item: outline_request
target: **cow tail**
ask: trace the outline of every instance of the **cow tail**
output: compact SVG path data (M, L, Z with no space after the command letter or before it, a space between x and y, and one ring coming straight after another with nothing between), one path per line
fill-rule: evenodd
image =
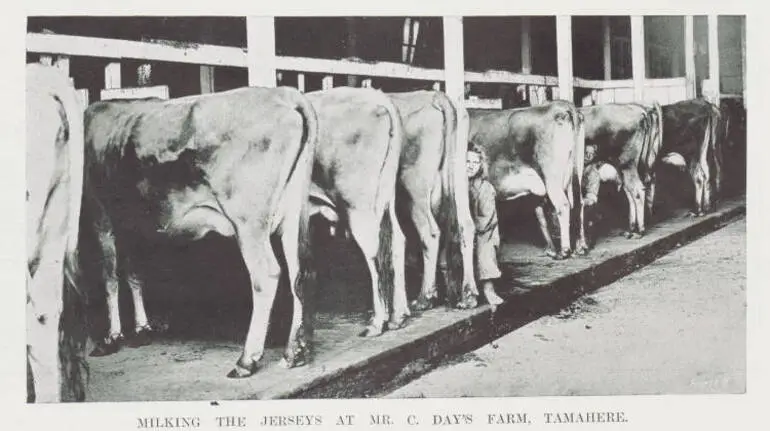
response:
M312 251L310 224L311 205L309 198L304 198L301 203L299 223L298 244L299 271L295 290L303 306L303 327L307 335L312 336L314 326L313 321L314 314L310 298L315 284L315 268ZM316 111L304 96L300 96L296 109L302 116L304 125L303 130L303 139L298 156L298 171L291 175L304 174L302 192L307 196L312 178L312 171L319 134L319 121Z
M658 155L662 147L663 138L662 109L660 103L654 102L651 110L648 110L649 126L649 141L647 145L647 150L645 154L645 172L646 182L653 181L654 170Z
M50 93L58 99L64 109L68 126L68 148L69 199L67 237L63 266L64 282L62 296L62 311L59 329L59 356L62 372L62 401L84 401L89 372L85 358L88 333L87 328L85 297L80 285L80 268L78 258L78 244L83 188L84 166L84 130L83 107L74 88L66 75L57 71L55 78L49 79L46 85L50 85Z
M711 115L709 116L710 120L709 126L711 130L711 136L709 142L709 150L710 158L715 167L713 176L714 180L715 188L714 187L715 194L719 194L721 186L722 162L723 157L722 148L723 137L721 132L723 131L722 124L722 116L719 107L715 105L712 105ZM716 196L712 196L712 202L715 200Z
M403 147L404 133L402 121L399 112L395 106L391 103L384 103L378 107L378 114L388 116L390 123L390 132L381 170L378 176L378 187L375 202L377 214L383 214L380 222L379 245L376 260L377 269L380 279L378 288L388 307L392 306L397 271L394 265L393 245L396 229L401 230L397 218L395 200L397 178L401 148ZM404 280L400 280L400 285L404 288ZM384 212L380 209L384 208Z
M440 164L440 175L442 188L440 224L441 228L440 240L445 250L445 255L447 259L445 271L441 271L441 277L446 276L445 281L447 292L461 293L464 274L463 261L463 245L462 227L459 221L458 201L457 196L458 188L462 191L462 184L456 184L455 171L458 166L457 159L460 154L465 154L459 149L458 134L458 114L451 103L441 94L435 94L433 105L443 116L443 145ZM467 196L467 184L465 188Z

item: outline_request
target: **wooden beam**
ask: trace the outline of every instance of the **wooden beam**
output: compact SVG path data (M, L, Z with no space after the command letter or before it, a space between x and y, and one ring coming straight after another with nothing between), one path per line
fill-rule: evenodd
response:
M531 39L531 21L529 16L521 16L521 21L521 74L530 74L532 71L532 62Z
M121 82L121 64L118 62L110 62L105 67L105 82L104 89L114 89L122 87Z
M273 16L247 16L247 54L248 76L249 86L276 87L276 66L275 43L275 21Z
M634 99L638 101L644 100L644 89L645 73L646 69L645 64L644 22L644 16L638 15L630 17L631 25L632 64L632 77L634 84Z
M200 85L201 94L211 93L215 92L215 66L203 65L199 67Z
M463 25L463 18L459 16L443 16L444 53L445 85L445 91L450 98L457 102L463 102L465 98L464 42Z
M720 62L718 38L718 15L713 14L708 16L708 47L709 51L708 55L709 59L709 78L713 100L718 106L719 102L720 84Z
M322 77L322 90L325 90L333 88L334 84L334 77L330 75Z
M297 76L297 88L300 92L304 93L306 90L305 74L303 73L298 73Z
M695 59L694 36L694 19L693 15L686 15L684 18L684 48L685 70L686 88L687 98L692 99L696 97L696 72Z
M612 64L611 35L610 16L602 16L603 42L603 52L604 74L604 80L608 81L612 79Z
M558 81L558 98L572 102L573 100L573 76L572 41L571 16L567 15L560 15L556 17L556 33L557 55Z

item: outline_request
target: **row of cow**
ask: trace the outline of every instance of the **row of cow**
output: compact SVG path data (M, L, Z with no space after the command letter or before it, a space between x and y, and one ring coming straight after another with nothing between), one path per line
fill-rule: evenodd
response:
M308 361L307 314L303 309L305 293L314 287L314 269L309 219L317 213L351 236L363 253L371 281L373 316L361 335L374 336L403 326L413 310L436 306L438 277L442 278L450 304L469 292L477 293L473 268L474 224L469 210L465 155L470 140L486 151L489 175L501 201L533 194L544 198L536 210L549 255L557 259L588 252L583 216L584 198L592 204L600 181L617 180L629 198L629 233L644 233L644 207L651 209L656 162L688 165L696 186L696 213L711 208L710 178L720 178L716 142L719 111L706 102L696 100L661 108L658 104L605 105L579 109L569 102L556 101L540 106L499 111L467 110L438 91L387 94L371 88L340 88L304 94L292 88L246 88L169 100L150 99L95 102L84 113L71 103L76 94L66 78L41 65L27 65L28 357L37 401L60 401L62 383L81 400L84 396L78 362L83 337L63 322L77 295L64 295L78 286L78 240L87 232L97 238L95 261L106 291L109 332L90 354L96 356L114 354L126 340L135 346L149 343L151 329L144 307L141 278L133 258L143 243L169 237L196 240L211 232L236 239L250 276L253 302L250 322L242 353L228 377L246 377L255 373L264 350L270 314L283 267L287 272L293 299L293 316L283 363L292 368ZM424 267L419 298L410 305L406 296L404 223L413 224ZM135 327L123 335L117 294L122 280L131 288ZM558 221L560 245L553 245L544 210L552 209ZM574 246L569 233L573 222L580 228ZM710 161L716 161L715 175L710 175Z

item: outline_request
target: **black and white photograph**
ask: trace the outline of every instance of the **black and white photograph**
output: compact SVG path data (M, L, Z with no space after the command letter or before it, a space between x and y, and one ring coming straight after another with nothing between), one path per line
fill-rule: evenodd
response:
M428 399L694 395L745 395L747 391L747 200L749 135L747 97L747 15L704 11L700 13L524 14L255 15L33 14L25 16L25 136L26 312L26 392L15 395L27 406L56 403L206 402L183 418L137 417L114 429L177 429L239 425L204 418L205 410L234 400L351 399L406 400ZM498 409L481 416L433 413L396 419L404 425L495 425L629 422L625 412L537 414ZM249 418L250 425L286 428L336 424L312 415L271 416L264 409Z

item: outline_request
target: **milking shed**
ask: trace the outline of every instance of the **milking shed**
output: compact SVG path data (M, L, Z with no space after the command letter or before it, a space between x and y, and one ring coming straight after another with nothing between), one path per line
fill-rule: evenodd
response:
M52 64L68 72L86 103L113 98L174 97L222 91L247 85L269 86L288 85L307 92L344 85L379 88L386 92L438 88L467 107L501 108L525 101L532 105L561 98L579 105L642 100L665 104L696 97L745 99L745 16L696 16L337 17L29 17L26 61ZM367 372L376 355L379 379L410 360L449 351L463 336L442 330L482 316L475 311L430 310L404 330L387 334L368 344L354 336L362 319L344 316L368 310L369 294L361 282L363 264L351 257L351 244L339 244L320 255L349 259L344 268L329 265L321 279L339 281L320 285L317 352L322 367L270 371L237 387L222 381L233 350L228 342L242 337L248 317L248 280L236 249L211 239L207 247L177 249L177 258L162 257L153 271L156 282L147 292L148 313L169 307L175 302L194 303L185 325L198 325L197 338L182 345L173 342L124 351L120 364L108 358L94 359L91 399L105 401L139 399L265 398L366 393L338 376ZM590 263L575 260L545 271L549 280L577 271ZM164 361L183 362L191 367L179 380ZM149 377L143 391L125 391L144 376ZM524 273L516 282L546 284ZM200 340L217 339L214 348ZM434 344L420 343L431 336ZM94 323L105 313L99 309ZM513 330L493 328L492 333Z

